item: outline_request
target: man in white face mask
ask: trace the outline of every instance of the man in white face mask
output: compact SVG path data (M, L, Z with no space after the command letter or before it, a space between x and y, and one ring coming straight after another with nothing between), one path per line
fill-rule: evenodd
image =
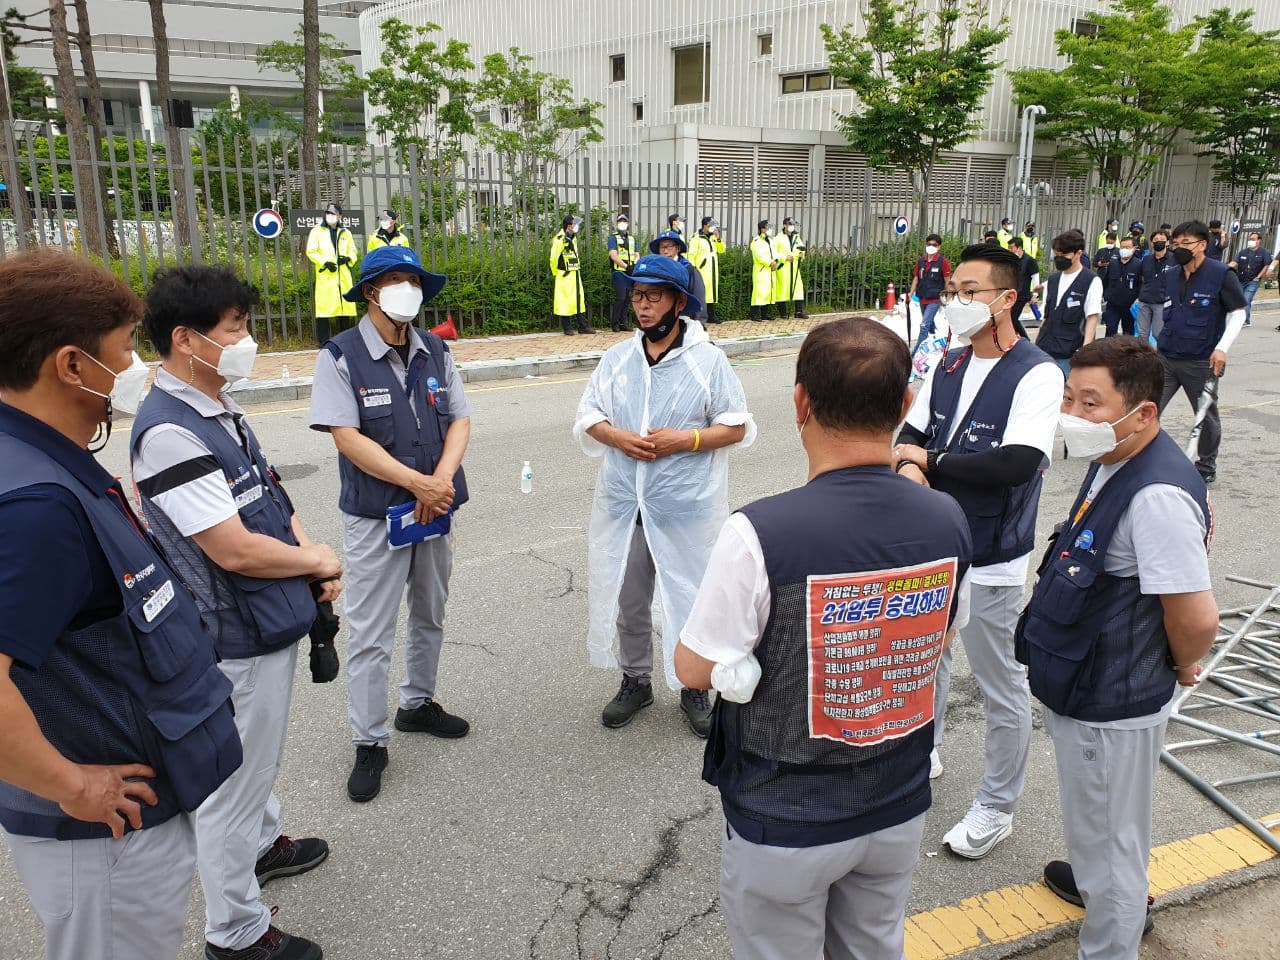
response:
M206 956L214 960L320 956L317 945L274 929L259 887L269 880L310 871L328 856L328 845L319 838L292 839L282 832L280 804L272 790L283 756L299 642L316 620L316 602L331 603L341 592L341 566L329 545L312 543L240 407L226 392L227 385L250 376L257 348L249 329L251 309L259 302L258 291L226 268L183 266L158 275L147 297L146 332L163 359L155 384L133 422L132 471L147 522L195 596L220 658L219 668L234 685L235 718L246 762L201 808L197 817L198 861L206 908Z
M1219 624L1206 557L1213 525L1205 484L1188 458L1161 428L1159 410L1164 378L1161 357L1137 338L1118 335L1086 345L1074 355L1061 406L1061 424L1071 456L1095 460L1039 569L1039 579L1017 634L1018 659L1029 666L1032 693L1044 704L1045 725L1054 743L1066 845L1071 862L1051 861L1044 870L1046 884L1059 896L1087 910L1079 934L1081 960L1137 960L1140 937L1153 926L1148 916L1148 872L1154 780L1177 685L1194 686Z
M944 842L957 855L973 859L984 857L1012 831L1013 814L1023 790L1031 732L1031 709L1025 671L1014 659L1012 630L1022 606L1043 472L1049 466L1064 376L1048 356L1014 331L1010 310L1017 297L1019 258L1001 247L982 244L965 249L949 283L943 307L951 331L967 345L950 349L917 394L895 449L895 467L903 475L954 496L969 520L973 543L972 616L960 636L983 697L987 721L985 771L978 795L966 816L944 836ZM952 660L947 651L937 675L932 777L943 772L939 754Z
M339 455L340 498L348 579L345 610L348 627L349 716L357 756L346 789L351 800L364 803L377 797L389 759L388 684L400 604L408 587L406 672L394 721L396 730L453 739L467 735L469 723L446 712L435 698L453 553L453 515L469 499L462 461L469 442L471 410L449 348L437 335L415 325L422 303L440 292L447 278L425 271L413 249L383 246L364 258L360 282L345 294L350 301L367 303L368 311L357 327L335 337L318 356L313 388L310 426L331 435ZM419 542L406 542L398 536L411 521L432 525ZM412 505L407 517L391 510Z

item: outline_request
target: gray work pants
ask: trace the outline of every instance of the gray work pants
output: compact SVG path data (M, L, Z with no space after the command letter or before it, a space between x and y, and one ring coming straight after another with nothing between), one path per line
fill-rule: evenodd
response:
M1193 413L1197 408L1206 382L1212 375L1209 359L1172 359L1162 356L1165 378L1160 410L1162 414L1180 388L1188 399ZM1198 457L1195 468L1204 476L1216 474L1216 462L1221 440L1221 427L1218 406L1216 401L1209 406L1198 441Z
M919 859L925 819L922 815L907 822L851 840L804 849L752 844L727 827L722 847L721 903L735 960L887 960L903 960L904 918L914 870Z
M218 667L233 683L232 699L244 757L241 766L200 807L196 816L199 875L206 903L206 940L221 948L241 950L255 943L267 930L272 916L263 903L255 872L256 862L280 836L280 805L273 788L283 757L298 649L296 644L260 657L225 660Z
M1164 303L1152 303L1140 302L1139 307L1139 312L1137 320L1137 336L1142 342L1147 343L1150 337L1158 338L1163 327Z
M196 859L196 845L193 818L181 813L157 827L129 832L121 839L56 840L6 834L13 861L34 910L44 926L47 960L175 960L182 944Z
M345 615L349 631L347 672L349 696L349 718L355 745L386 745L390 740L388 697L390 664L401 600L408 586L408 627L405 647L406 677L399 689L399 707L410 710L434 698L443 634L445 612L453 554L453 534L397 550L388 548L385 521L343 514L345 565Z
M1151 841L1154 781L1168 720L1140 730L1119 730L1089 726L1045 709L1045 723L1054 745L1063 818L1063 830L1074 878L1087 908L1079 932L1079 960L1136 960L1146 915L1149 886L1148 869Z
M1015 659L1013 645L1015 627L1023 605L1023 586L991 586L974 583L971 588L971 613L969 623L959 631L956 640L963 642L972 672L983 696L986 720L984 777L976 800L983 804L1012 815L1023 792L1032 728L1032 714L1026 668ZM935 683L935 748L942 744L953 651L948 647L940 662Z
M619 635L620 665L626 676L650 682L653 666L653 634L652 611L656 571L642 526L637 525L634 531L619 596L617 627Z

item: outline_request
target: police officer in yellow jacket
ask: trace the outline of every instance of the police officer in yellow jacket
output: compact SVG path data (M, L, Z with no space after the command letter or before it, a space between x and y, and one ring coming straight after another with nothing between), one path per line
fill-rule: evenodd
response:
M611 312L611 329L615 332L622 332L628 328L628 313L630 298L631 285L628 279L639 256L634 238L630 233L630 219L626 213L620 213L615 220L615 230L606 242L611 265L611 279L615 297Z
M708 216L702 218L700 230L692 237L689 246L688 259L699 272L703 280L706 295L705 304L707 322L712 323L724 322L717 318L714 307L717 299L720 275L719 256L725 249L718 222L713 218Z
M790 316L794 307L795 316L806 319L804 286L801 272L801 262L805 256L807 248L799 232L799 225L791 216L783 219L783 232L773 240L779 266L774 275L774 297L780 316Z
M559 318L565 335L573 335L578 332L591 335L597 331L587 325L585 296L580 274L581 265L577 241L577 235L583 221L581 217L566 214L562 222L562 229L553 238L550 251L549 265L554 281L553 314Z
M343 299L343 294L352 287L352 268L359 257L351 232L342 224L342 206L332 201L325 209L324 222L312 228L308 238L306 253L314 268L313 280L316 322L316 340L323 345L332 334L346 329L348 320L356 316L355 304Z
M750 316L751 321L761 322L770 318L774 301L774 275L778 268L779 264L771 235L773 227L769 219L763 219L758 222L758 233L750 245L752 260L752 294Z
M381 212L379 220L379 230L369 237L366 253L385 246L394 246L409 247L408 239L399 229L396 212L388 208Z

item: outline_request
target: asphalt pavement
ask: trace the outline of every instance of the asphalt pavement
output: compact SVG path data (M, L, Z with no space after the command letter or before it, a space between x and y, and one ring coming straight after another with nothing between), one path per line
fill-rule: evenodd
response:
M461 513L438 699L474 724L470 737L454 742L395 732L381 796L365 806L348 801L344 784L353 758L343 682L315 686L300 658L286 761L277 786L288 834L327 837L333 855L314 873L270 884L265 900L279 907L278 926L316 939L333 960L372 958L706 960L730 955L716 896L722 820L715 793L699 780L703 744L687 729L675 693L655 685L656 702L625 729L606 730L599 712L616 691L618 675L590 668L585 651L587 526L597 467L572 441L570 427L586 374L471 386L475 430L466 463L472 501ZM1258 592L1225 582L1228 572L1274 582L1280 550L1274 495L1280 464L1280 335L1264 317L1241 337L1222 385L1224 433L1218 481L1211 490L1218 521L1211 566L1222 606L1256 600ZM952 687L942 779L938 780L911 903L913 913L1037 877L1045 859L1063 855L1051 745L1037 718L1027 788L1011 837L983 862L961 861L940 848L941 835L968 809L981 774L983 711L978 691L961 654ZM803 482L806 469L790 405L795 353L736 362L761 432L755 445L731 460L731 502L739 505ZM328 436L309 431L304 403L254 407L249 415L313 537L341 547L336 456ZM1154 840L1161 843L1226 826L1233 821L1162 767L1158 780ZM0 960L36 960L41 954L39 924L0 844ZM1039 527L1045 534L1068 508L1086 466L1055 463L1046 482ZM1258 815L1280 809L1276 788L1261 784L1233 789L1233 797ZM201 957L204 911L195 885L185 958ZM1196 762L1214 773L1238 770L1242 756L1217 751ZM109 468L125 472L127 425L102 454ZM1165 422L1180 441L1190 427L1190 407L1179 398ZM519 493L521 465L533 463L533 494ZM1274 862L1254 874L1276 874Z

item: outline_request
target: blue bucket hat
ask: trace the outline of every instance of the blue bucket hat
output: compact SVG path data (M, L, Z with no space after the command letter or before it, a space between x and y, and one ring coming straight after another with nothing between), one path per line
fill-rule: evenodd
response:
M366 302L362 290L363 286L390 272L399 271L415 274L421 279L424 303L436 297L448 279L443 275L427 272L422 267L418 256L411 248L396 246L385 246L368 253L360 265L360 276L351 289L344 294L344 299L350 302Z
M669 287L684 295L688 301L683 313L691 317L700 312L703 303L690 291L689 282L688 267L683 263L659 254L651 254L641 258L636 264L631 275L626 276L626 282L632 286L639 284L661 285Z
M660 242L666 240L672 241L678 244L680 248L680 253L683 254L687 252L687 246L686 242L680 233L674 230L666 230L655 236L649 245L649 249L652 254L658 254Z

